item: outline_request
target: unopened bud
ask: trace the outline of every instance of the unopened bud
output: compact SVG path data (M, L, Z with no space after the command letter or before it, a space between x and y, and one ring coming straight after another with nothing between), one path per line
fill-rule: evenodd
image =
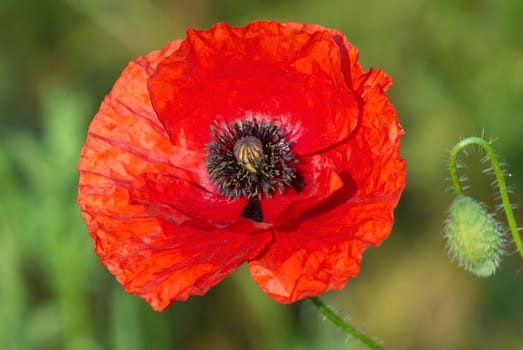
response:
M445 235L447 242L449 255L461 266L476 275L482 277L487 277L493 274L500 263L503 252L503 239L501 234L499 225L490 213L484 208L474 199L468 196L462 195L457 195L450 208L448 217L445 228Z

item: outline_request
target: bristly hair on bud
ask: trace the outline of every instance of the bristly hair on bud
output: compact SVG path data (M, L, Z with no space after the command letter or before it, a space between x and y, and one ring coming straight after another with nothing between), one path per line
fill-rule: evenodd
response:
M462 267L480 277L487 277L493 274L499 265L503 254L503 249L504 241L499 223L495 219L481 204L471 197L462 194L456 196L451 205L445 227L445 235L447 242L448 253Z

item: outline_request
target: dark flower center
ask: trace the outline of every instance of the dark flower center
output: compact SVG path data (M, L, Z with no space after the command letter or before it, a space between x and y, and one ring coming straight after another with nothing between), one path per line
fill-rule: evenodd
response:
M296 171L293 165L297 161L291 150L291 142L287 141L284 135L284 130L272 122L258 121L254 117L250 120L243 120L229 124L211 126L212 141L206 145L208 153L206 160L208 172L211 180L221 194L229 198L247 197L249 202L242 215L257 221L263 221L263 216L259 202L262 197L271 198L276 191L283 193L284 189L289 186L300 192L303 188L303 179Z

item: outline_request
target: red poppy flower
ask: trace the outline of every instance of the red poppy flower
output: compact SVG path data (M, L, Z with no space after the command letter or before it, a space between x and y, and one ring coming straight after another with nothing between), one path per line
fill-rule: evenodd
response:
M184 300L193 295L201 295L246 261L257 284L276 301L287 303L343 287L347 279L358 274L363 251L370 245L377 245L389 235L393 222L393 212L405 183L405 163L399 156L400 138L403 133L394 108L383 92L393 83L381 70L372 69L365 74L357 61L358 52L340 32L315 25L256 21L244 27L233 27L220 22L207 31L188 30L186 39L172 42L163 49L131 62L123 72L92 122L80 161L79 204L101 260L129 293L141 296L156 310L163 310L175 300Z

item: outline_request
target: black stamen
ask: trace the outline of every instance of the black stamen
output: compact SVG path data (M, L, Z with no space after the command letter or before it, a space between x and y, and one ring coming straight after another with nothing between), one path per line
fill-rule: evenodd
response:
M242 120L229 125L224 124L220 127L216 125L211 127L212 141L207 145L208 155L206 161L210 178L222 195L231 198L245 197L251 199L271 198L276 191L283 193L285 187L292 187L298 192L302 191L304 186L303 180L299 180L296 170L293 165L297 160L291 150L292 143L286 140L283 129L278 127L275 123L263 121L259 122L254 118L250 120Z
M240 215L257 222L263 222L264 216L260 202L263 197L271 199L276 191L283 193L286 187L291 187L298 193L302 192L305 187L304 179L296 170L294 165L297 161L291 149L292 143L286 140L284 129L279 127L274 122L258 121L254 118L251 120L243 120L229 124L211 126L212 141L207 144L208 155L206 159L208 173L211 180L221 194L229 198L235 198L244 197L248 199L248 203Z
M297 193L301 193L304 190L305 186L305 182L303 176L302 176L298 174L293 180L292 179L291 185L293 188Z

